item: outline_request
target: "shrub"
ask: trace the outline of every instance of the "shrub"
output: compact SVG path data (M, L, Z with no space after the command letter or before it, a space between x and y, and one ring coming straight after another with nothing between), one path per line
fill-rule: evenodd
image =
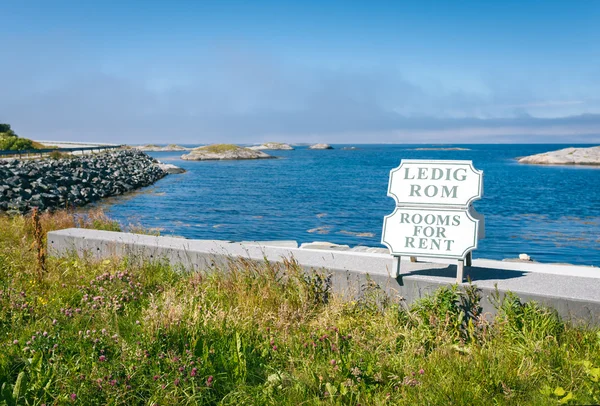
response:
M0 150L20 151L22 150L35 149L32 141L28 139L22 138L15 136L8 135L4 134L0 134Z

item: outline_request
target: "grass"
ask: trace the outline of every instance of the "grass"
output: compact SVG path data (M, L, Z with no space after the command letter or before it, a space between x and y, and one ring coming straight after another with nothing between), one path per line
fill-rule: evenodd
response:
M496 299L499 315L484 317L479 306L479 293L474 285L462 291L448 286L410 306L386 296L377 286L368 284L352 302L330 292L326 278L318 273L307 275L293 262L258 264L242 260L232 261L226 266L185 274L160 262L137 265L125 259L48 258L40 278L34 239L35 230L29 217L0 217L0 404L72 404L315 405L536 404L600 403L600 334L597 329L574 327L564 322L552 311L509 295ZM97 212L83 218L62 212L40 216L44 231L73 226L118 230L118 225Z

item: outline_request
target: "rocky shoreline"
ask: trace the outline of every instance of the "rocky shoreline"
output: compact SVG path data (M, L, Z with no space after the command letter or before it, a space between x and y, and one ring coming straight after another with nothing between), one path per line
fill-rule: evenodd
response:
M123 150L93 155L86 155L61 159L25 160L0 160L0 211L17 212L26 213L36 206L41 210L51 210L61 208L82 206L105 197L117 196L154 183L169 173L161 168L159 162L138 150Z

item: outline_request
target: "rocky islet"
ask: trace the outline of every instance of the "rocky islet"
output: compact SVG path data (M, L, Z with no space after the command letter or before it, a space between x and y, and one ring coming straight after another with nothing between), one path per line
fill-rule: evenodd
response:
M182 155L180 159L187 160L197 161L216 160L236 160L259 159L271 159L276 158L261 151L246 148L231 144L212 144L212 145L196 148L190 151L190 153Z
M594 146L596 147L582 148L577 148L571 147L553 151L523 157L518 159L519 163L543 165L593 165L600 166L600 146Z
M315 150L324 150L333 149L333 147L331 145L323 143L317 143L319 144L315 144L308 147L308 149Z
M170 144L166 146L161 146L153 144L147 144L145 145L133 147L136 149L147 152L164 152L183 151L187 151L193 149L174 144Z
M257 146L253 146L249 147L249 149L256 150L293 150L294 148L290 145L285 143L273 142L268 142Z

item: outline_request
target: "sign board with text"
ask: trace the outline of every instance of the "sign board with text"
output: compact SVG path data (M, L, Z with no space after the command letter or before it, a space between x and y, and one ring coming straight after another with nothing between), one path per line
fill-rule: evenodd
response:
M473 209L472 202L481 198L483 194L483 172L474 168L471 161L411 160L402 160L400 166L390 171L388 195L396 200L396 208L393 213L384 217L382 243L388 247L392 255L397 256L444 258L457 259L461 263L471 251L477 248L479 239L484 238L484 217Z
M402 160L401 165L390 172L390 180L388 190L388 195L396 200L397 205L458 206L466 207L473 201L481 198L483 193L483 173L474 168L471 161L436 161L414 160Z
M464 259L468 252L477 248L479 220L473 217L469 211L458 209L440 209L405 207L397 207L395 211L384 218L383 234L382 243L388 247L392 255L401 256L414 256L459 259Z

